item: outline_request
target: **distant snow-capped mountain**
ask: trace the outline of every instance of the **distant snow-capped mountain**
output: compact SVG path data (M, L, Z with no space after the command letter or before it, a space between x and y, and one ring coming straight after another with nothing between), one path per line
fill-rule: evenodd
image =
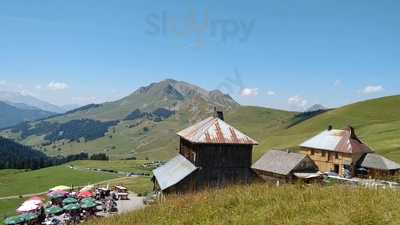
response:
M23 109L38 109L50 112L59 113L63 113L67 110L65 110L61 107L52 104L34 97L30 95L14 92L0 91L0 101L7 102L7 103L12 105L15 107Z

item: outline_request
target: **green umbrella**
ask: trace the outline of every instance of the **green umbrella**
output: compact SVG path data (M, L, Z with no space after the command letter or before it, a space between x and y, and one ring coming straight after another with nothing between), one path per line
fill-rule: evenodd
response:
M49 215L57 215L62 213L63 211L64 213L64 209L59 207L54 207L56 206L52 207L46 209L46 213Z
M63 200L63 205L75 204L78 203L78 200L74 198L67 198Z
M25 222L25 218L22 216L15 216L13 217L7 218L4 222L5 225L14 225L21 224Z
M92 198L85 198L81 200L81 203L94 202L96 202L96 199Z
M81 208L83 209L87 209L94 208L98 205L94 202L86 202L82 204L81 203Z
M64 206L63 210L64 209L66 211L71 211L80 210L81 208L82 207L78 204L71 204Z
M33 221L37 219L38 219L39 216L36 214L31 213L29 214L25 214L21 216L25 219L26 223L27 222Z

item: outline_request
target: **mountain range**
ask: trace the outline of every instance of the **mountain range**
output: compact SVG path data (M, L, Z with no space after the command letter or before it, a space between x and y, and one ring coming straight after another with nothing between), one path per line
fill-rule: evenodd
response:
M69 105L67 110L65 108L52 104L29 95L16 92L0 91L0 101L2 101L6 103L22 109L33 109L56 113L64 113L64 112L71 109Z
M25 121L29 121L41 119L49 117L55 115L55 113L41 110L21 103L15 104L10 104L3 102L0 101L0 128L8 127L13 126Z
M168 159L177 154L178 139L174 133L213 114L215 107L224 111L226 121L257 140L260 144L256 149L254 158L258 158L266 151L273 148L283 149L296 147L303 141L332 125L336 128L342 129L349 125L355 127L360 137L376 151L395 160L400 160L400 132L398 128L400 119L400 96L393 96L370 100L328 110L321 106L317 106L311 111L301 113L258 107L242 106L229 96L217 90L209 91L185 82L168 79L138 89L130 95L117 101L100 104L93 104L69 111L63 114L32 122L26 122L0 132L0 136L13 139L23 144L31 146L51 156L85 153L105 153L114 158L128 158L132 157L162 160Z
M37 121L23 123L1 132L2 136L16 140L24 144L32 146L50 155L65 155L78 153L82 151L90 153L104 152L116 158L124 158L133 156L159 158L167 158L174 154L177 142L175 136L175 131L198 121L208 115L212 115L215 107L229 112L241 106L229 96L217 90L208 91L197 86L185 82L168 79L163 81L139 88L130 95L119 100L102 104L92 104L72 110L60 115Z

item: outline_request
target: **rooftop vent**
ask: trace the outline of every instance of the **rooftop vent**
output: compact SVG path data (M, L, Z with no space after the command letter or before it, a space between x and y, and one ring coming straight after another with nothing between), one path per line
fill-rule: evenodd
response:
M223 111L218 111L216 107L214 109L214 117L217 118L218 118L224 121L224 115Z
M347 129L350 133L350 137L353 139L357 139L357 134L356 136L355 130L350 124Z

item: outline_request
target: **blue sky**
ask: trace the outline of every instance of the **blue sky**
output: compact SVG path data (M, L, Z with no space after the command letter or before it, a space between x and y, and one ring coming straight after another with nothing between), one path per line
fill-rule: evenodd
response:
M113 100L131 93L138 87L167 78L187 81L208 89L220 88L231 95L242 104L267 106L278 108L300 110L317 103L334 107L365 99L400 93L400 44L400 1L369 1L321 0L231 1L224 0L216 1L207 0L201 1L150 1L128 0L105 1L95 0L7 0L0 2L0 90L11 90L30 94L59 105L74 103L82 104Z

